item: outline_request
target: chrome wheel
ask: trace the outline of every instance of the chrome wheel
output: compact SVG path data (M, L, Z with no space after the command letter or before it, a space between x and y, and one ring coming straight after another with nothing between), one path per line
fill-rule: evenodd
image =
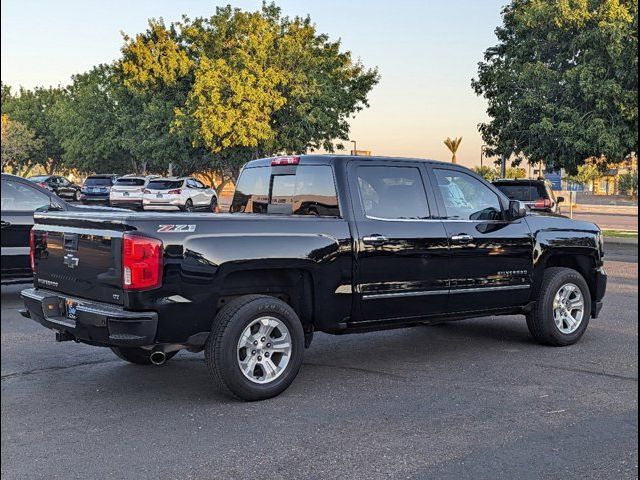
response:
M579 287L572 283L568 283L560 287L554 298L553 307L553 311L554 321L559 331L565 334L570 334L575 332L579 327L584 317L585 307L583 296Z
M270 383L282 375L290 361L292 350L289 331L284 323L277 318L268 316L258 318L250 323L244 330L237 344L237 358L238 364L244 376L252 382L260 384Z

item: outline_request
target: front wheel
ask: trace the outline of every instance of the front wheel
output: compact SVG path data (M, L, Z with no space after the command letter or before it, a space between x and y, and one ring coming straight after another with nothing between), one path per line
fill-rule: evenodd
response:
M79 190L75 190L73 199L74 199L75 202L79 202L81 198L81 194Z
M540 343L553 346L564 346L576 343L582 336L586 330L590 317L591 298L589 287L580 273L570 268L562 268L552 267L545 271L535 308L527 315L527 326L532 336Z
M218 210L218 204L217 197L215 196L213 196L210 203L210 211L214 213L216 213Z
M193 212L194 210L193 203L191 199L187 199L186 203L185 201L184 211L187 212Z
M252 401L268 399L281 393L293 382L302 364L304 345L304 333L299 318L289 305L274 297L259 295L247 295L236 299L224 306L216 317L212 331L205 347L205 357L209 371L216 383L224 390L243 400Z

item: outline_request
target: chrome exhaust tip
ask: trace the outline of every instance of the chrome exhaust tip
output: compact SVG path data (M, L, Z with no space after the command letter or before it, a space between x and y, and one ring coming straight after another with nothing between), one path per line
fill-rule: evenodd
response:
M162 351L155 351L150 354L150 360L152 364L159 366L163 365L166 361L166 354Z

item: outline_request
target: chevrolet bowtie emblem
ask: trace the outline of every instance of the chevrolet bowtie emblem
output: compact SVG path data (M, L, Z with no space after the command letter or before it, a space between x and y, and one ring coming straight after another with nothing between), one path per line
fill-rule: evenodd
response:
M65 255L63 259L63 263L70 268L74 268L78 266L79 262L79 258L74 256L74 255L70 253Z

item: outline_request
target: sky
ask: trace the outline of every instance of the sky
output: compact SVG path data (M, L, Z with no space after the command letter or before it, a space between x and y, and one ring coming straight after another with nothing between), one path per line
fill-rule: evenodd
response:
M494 32L501 21L500 11L506 0L278 0L285 16L310 15L319 32L326 33L333 39L341 38L344 49L349 50L368 67L378 67L382 79L369 95L370 107L359 113L351 122L351 138L357 141L357 149L370 150L373 154L451 160L443 141L447 137L463 136L458 162L470 167L479 164L482 141L476 126L486 120L486 102L475 95L470 85L486 48L497 43ZM261 0L13 0L1 0L1 81L13 87L26 87L67 85L72 75L83 72L100 63L108 63L118 58L123 43L121 32L132 35L144 31L149 18L163 18L167 23L179 19L184 14L192 18L213 15L216 6L229 4L247 10L260 9Z

